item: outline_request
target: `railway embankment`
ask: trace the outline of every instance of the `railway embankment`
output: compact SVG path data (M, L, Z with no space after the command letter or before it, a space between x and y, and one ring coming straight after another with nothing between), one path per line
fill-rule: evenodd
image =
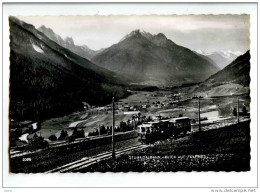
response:
M110 134L109 136L94 137L82 139L69 143L68 142L55 145L49 147L44 149L32 152L28 152L24 151L17 154L10 158L11 166L10 171L16 173L20 173L43 172L51 169L60 165L62 165L81 158L85 156L92 155L105 151L111 150L111 142L112 138ZM137 142L137 131L130 131L128 132L115 134L114 139L116 146L130 145Z

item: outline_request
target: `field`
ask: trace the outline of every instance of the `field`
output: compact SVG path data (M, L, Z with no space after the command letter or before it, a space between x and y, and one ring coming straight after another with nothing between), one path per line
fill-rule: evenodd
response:
M178 117L180 113L184 116L187 116L192 119L197 119L198 115L198 99L188 99L184 93L182 98L179 102L173 101L170 95L175 92L169 91L156 91L152 92L140 91L135 91L133 94L124 99L122 99L116 103L116 106L131 106L150 105L150 107L138 109L142 115L147 117L149 116L153 117L160 115L164 117ZM76 113L66 116L58 118L50 119L42 123L42 129L37 133L47 139L51 135L59 136L62 129L67 130L70 136L72 132L70 127L74 127L78 125L83 126L86 135L91 131L98 128L101 125L112 126L112 114L111 110L98 110L98 108L87 110L84 112L80 112ZM217 112L218 117L221 116L226 117L231 115L233 107L236 107L236 96L225 96L221 97L217 97L207 98L201 99L201 113L213 112ZM124 121L131 120L133 115L123 113L128 110L122 109L124 110L117 110L115 116L115 122L116 126L119 126L120 121ZM248 111L250 111L250 100L249 96L245 95L240 95L240 108L241 110L244 103ZM160 104L156 103L160 100ZM207 115L211 116L213 115L209 114Z
M244 128L227 128L214 131L205 131L201 134L195 133L189 135L173 141L165 141L156 146L152 145L144 150L135 152L131 158L127 154L119 158L116 167L112 161L104 162L100 162L99 164L80 172L93 171L108 171L133 171L132 165L135 165L134 171L178 171L182 170L186 171L195 170L219 170L223 171L230 170L248 171L249 156L250 148L248 151L249 137L249 125ZM142 116L155 118L156 116L171 117L178 117L180 114L196 120L198 116L198 99L192 99L183 91L178 90L182 98L173 100L172 96L178 91L171 91L161 90L152 92L142 91L136 91L126 98L116 102L115 125L119 126L120 121L132 120L133 115L124 113L134 112L124 107L137 107ZM91 131L98 128L101 125L112 126L112 115L111 108L105 106L92 108L82 112L78 112L62 117L50 119L43 122L41 130L36 132L47 140L50 135L60 136L61 130L67 130L70 136L73 127L79 126L83 127L86 135ZM11 165L13 165L12 172L16 173L41 172L48 170L79 159L85 156L93 155L110 150L111 145L104 145L90 149L75 149L59 151L52 149L37 153L31 157L34 162L22 162L20 158L16 158L11 161ZM201 98L201 118L207 117L208 120L202 121L202 125L207 122L219 120L230 117L230 121L235 121L235 117L232 116L232 108L237 106L237 96L223 96L217 97ZM240 112L244 104L250 113L250 97L247 95L239 95ZM133 139L124 141L117 143L116 148L137 144L137 138ZM192 131L197 130L197 126L193 125ZM147 160L143 160L147 155L151 157ZM155 157L160 153L160 159ZM197 163L204 163L203 167ZM243 154L237 154L241 150ZM142 105L147 105L144 109ZM141 158L136 159L136 155ZM117 107L123 107L121 110ZM183 163L180 167L179 163Z
M205 131L201 133L197 132L182 138L172 141L163 141L142 150L137 150L127 155L120 156L114 161L110 159L102 161L80 171L81 172L127 172L131 171L138 172L149 172L156 171L154 172L169 171L250 171L250 136L249 121L240 124L239 126L235 125L226 127L220 129Z

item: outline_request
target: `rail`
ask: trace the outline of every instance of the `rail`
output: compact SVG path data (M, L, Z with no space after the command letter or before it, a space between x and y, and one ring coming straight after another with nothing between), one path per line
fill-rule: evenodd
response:
M74 172L76 171L87 167L102 160L110 158L112 153L111 151L103 153L93 156L89 157L85 157L79 160L59 167L48 171L44 173L51 173L58 172L62 173L69 172ZM129 146L125 148L121 148L115 151L116 156L117 156L130 152L134 150L145 148L148 145L136 144L138 145L130 146Z

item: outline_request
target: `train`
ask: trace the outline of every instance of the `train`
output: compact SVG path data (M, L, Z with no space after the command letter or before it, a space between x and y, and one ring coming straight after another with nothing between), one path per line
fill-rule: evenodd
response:
M149 143L153 143L159 140L164 140L172 136L177 137L182 133L186 136L186 133L191 131L191 119L187 117L178 117L180 118L175 118L164 120L159 120L150 122L146 122L141 125L140 124L137 128L138 134L138 141L145 144Z

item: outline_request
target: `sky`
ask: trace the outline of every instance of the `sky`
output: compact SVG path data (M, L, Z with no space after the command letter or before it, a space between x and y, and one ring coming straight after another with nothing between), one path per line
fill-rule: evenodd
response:
M177 44L188 48L192 50L201 50L205 52L224 51L229 51L244 53L250 48L250 21L249 23L250 16L245 14L239 15L230 15L226 14L224 15L129 15L114 15L104 16L100 15L88 16L23 16L17 17L20 19L35 26L37 28L43 25L52 29L52 30L63 38L68 37L72 37L76 45L85 45L94 50L105 48L117 43L127 34L134 30L138 29L155 34L161 33L165 34L168 39L170 39Z

